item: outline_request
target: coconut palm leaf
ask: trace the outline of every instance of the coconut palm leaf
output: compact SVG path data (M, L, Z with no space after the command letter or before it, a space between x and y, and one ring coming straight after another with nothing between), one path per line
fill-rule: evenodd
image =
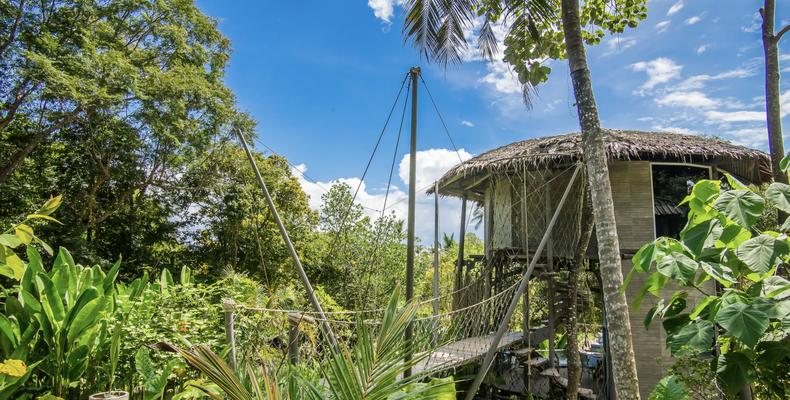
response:
M363 399L386 399L391 395L402 390L412 382L414 378L398 378L423 358L417 354L407 363L404 358L408 351L408 344L404 339L404 334L408 325L412 322L417 309L416 303L409 303L402 309L398 309L399 290L396 289L389 302L377 334L373 334L370 327L363 324L358 324L358 342L352 351L341 350L329 361L324 378L330 383L329 388L334 398L340 400Z

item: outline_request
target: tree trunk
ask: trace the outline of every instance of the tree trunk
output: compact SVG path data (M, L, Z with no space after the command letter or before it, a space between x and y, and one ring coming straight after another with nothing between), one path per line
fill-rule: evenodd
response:
M579 345L577 336L578 296L578 287L580 277L594 225L593 213L589 190L585 185L581 195L583 204L581 217L580 234L573 263L570 267L569 275L567 335L567 373L568 379L567 396L568 400L577 400L581 376L581 368L579 354Z
M788 176L780 169L780 162L784 156L784 150L781 115L780 82L778 52L778 45L779 37L775 35L775 0L765 0L765 6L759 11L763 18L762 27L762 36L765 60L765 84L766 118L773 179L775 182L788 183ZM783 223L787 215L780 215L779 224Z
M615 388L618 400L640 399L629 317L629 312L625 296L620 290L623 283L622 266L609 178L603 136L591 83L591 77L587 65L584 45L582 40L578 0L561 0L562 16L566 47L582 135L582 146L590 190L596 229L602 288L607 309L606 325L610 334Z

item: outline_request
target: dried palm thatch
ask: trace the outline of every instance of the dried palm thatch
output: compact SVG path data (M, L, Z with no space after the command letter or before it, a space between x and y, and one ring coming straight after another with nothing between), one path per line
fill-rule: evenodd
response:
M715 137L664 132L604 129L604 135L606 148L610 160L648 160L652 161L694 163L714 166L737 176L749 182L758 183L767 182L770 178L770 164L769 157L765 152L734 144ZM562 135L530 139L510 144L491 150L458 165L446 173L439 181L440 193L448 195L459 195L458 190L463 183L485 174L503 174L522 169L557 169L582 159L580 132Z

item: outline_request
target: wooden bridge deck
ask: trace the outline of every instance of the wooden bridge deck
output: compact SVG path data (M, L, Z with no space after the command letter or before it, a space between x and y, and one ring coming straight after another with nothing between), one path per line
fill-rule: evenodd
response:
M432 354L415 365L412 369L413 374L432 373L465 365L476 361L484 356L492 342L494 335L491 335L466 338L440 347L434 350ZM509 332L504 335L498 346L497 351L510 346L522 340L523 336L521 332Z

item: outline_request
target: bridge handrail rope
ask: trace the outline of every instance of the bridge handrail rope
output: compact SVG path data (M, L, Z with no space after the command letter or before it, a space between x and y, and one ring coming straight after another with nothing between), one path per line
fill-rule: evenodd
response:
M246 309L251 310L282 313L301 313L307 315L317 314L317 312L309 310L293 309L285 309L258 307L250 307L239 304L236 306ZM383 308L377 308L373 309L333 311L323 311L327 315L345 315L368 314L382 313L385 309ZM552 178L544 181L532 189L533 193L546 187L556 180L561 178L577 166L573 164L555 174ZM437 299L441 300L465 291L478 284L479 280L475 280L463 287L440 295ZM423 306L433 302L435 298L431 297L419 301L417 305ZM526 199L518 199L512 203L512 207L518 206ZM486 272L492 267L486 265L483 271ZM514 286L511 286L502 290L503 292L508 290ZM476 304L486 302L484 300ZM485 275L483 272L481 277Z

